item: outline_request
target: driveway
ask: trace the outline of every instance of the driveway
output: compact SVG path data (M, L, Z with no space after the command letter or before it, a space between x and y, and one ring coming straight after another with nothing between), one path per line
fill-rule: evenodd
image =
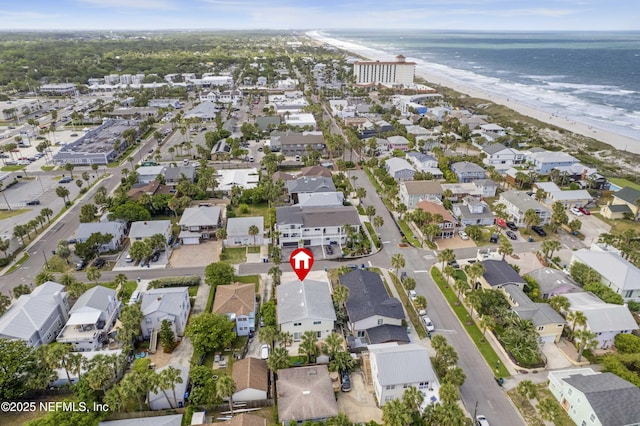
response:
M468 238L467 240L463 240L459 235L456 235L452 238L440 238L433 241L437 244L438 250L451 249L465 248L472 247L476 247L476 245L472 239Z
M196 267L200 266L204 267L219 260L222 247L222 242L215 240L209 240L196 245L181 245L177 248L173 250L169 263L169 268Z
M359 424L363 424L373 420L381 425L382 421L382 410L376 406L374 395L368 389L364 381L363 374L361 371L356 371L351 374L352 391L348 392L339 392L337 396L337 400L339 411L347 415L352 422Z
M582 228L581 226L580 232L585 235L584 245L590 246L593 242L597 242L599 235L605 233L609 233L611 229L610 225L598 218L592 214L593 215L577 217L582 223ZM572 220L576 218L573 214L568 213L569 219Z

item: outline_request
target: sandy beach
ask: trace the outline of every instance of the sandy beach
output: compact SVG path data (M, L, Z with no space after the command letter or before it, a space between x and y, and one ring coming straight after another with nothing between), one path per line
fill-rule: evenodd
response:
M551 124L577 134L592 138L609 145L618 150L640 154L640 141L621 135L597 128L588 124L565 119L557 115L552 115L548 113L514 101L507 96L497 96L472 87L465 86L442 77L429 74L418 66L416 66L416 75L422 78L429 84L439 85L450 88L460 93L476 98L483 99L506 106L523 115L531 117L545 123ZM393 60L393 55L357 44L323 36L316 31L306 32L307 36L316 40L372 60ZM414 60L407 56L407 61Z

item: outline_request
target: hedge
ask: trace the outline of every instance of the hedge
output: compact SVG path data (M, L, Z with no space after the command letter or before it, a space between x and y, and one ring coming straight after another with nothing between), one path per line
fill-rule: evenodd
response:
M151 288L180 287L185 286L196 286L200 285L201 279L199 276L192 275L194 276L185 276L165 277L153 280L149 284L150 289Z

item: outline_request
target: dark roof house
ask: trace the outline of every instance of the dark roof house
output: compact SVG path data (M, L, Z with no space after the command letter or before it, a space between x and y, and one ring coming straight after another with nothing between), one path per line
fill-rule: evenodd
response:
M486 260L481 262L486 269L481 278L482 284L487 288L491 289L500 288L507 284L513 284L517 286L521 289L523 288L526 282L508 263L502 260Z

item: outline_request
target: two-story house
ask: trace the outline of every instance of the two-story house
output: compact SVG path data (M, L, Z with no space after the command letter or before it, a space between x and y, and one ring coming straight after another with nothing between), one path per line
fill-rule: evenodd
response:
M65 326L58 335L56 340L61 343L66 343L71 345L74 351L81 352L99 350L108 340L108 334L113 326L120 312L121 302L117 299L115 290L98 285L88 290L80 296L69 313L69 318Z
M549 223L551 219L551 210L546 207L527 194L526 192L514 190L510 190L500 194L498 202L504 204L506 208L505 211L517 226L523 226L525 223L525 212L531 209L536 212L540 219L540 225L545 225Z
M230 285L221 285L217 286L212 311L218 313L225 315L234 323L234 331L239 336L245 336L255 330L256 301L254 284L242 284L238 282Z
M164 236L169 245L172 241L172 235L171 220L153 220L151 221L142 221L132 222L129 231L129 237L130 243L137 241L142 241L153 236L154 235L159 234Z
M488 166L495 165L517 165L522 163L524 158L524 154L515 149L507 147L500 143L495 143L484 146L482 150L486 155L482 162Z
M585 264L599 273L601 278L600 282L622 296L625 301L640 301L640 270L633 264L616 253L608 251L603 251L582 249L573 252L570 264L572 265L577 262Z
M122 247L122 243L126 237L126 223L122 222L115 221L111 222L96 222L80 223L76 232L76 238L77 242L86 242L92 234L97 233L112 235L112 239L109 243L101 245L98 250L101 253L118 250Z
M170 324L176 336L183 336L191 306L187 287L176 287L172 288L161 288L148 290L142 293L141 302L141 310L144 317L141 323L142 334L145 339L149 339L154 330L159 331L163 320L167 320Z
M183 166L171 167L165 167L163 170L163 175L166 185L171 186L176 186L180 182L184 180L193 183L196 177L196 169L195 165Z
M578 292L563 295L570 303L568 311L581 312L586 316L586 323L584 327L578 326L575 328L584 328L596 334L596 338L598 341L597 348L606 349L614 346L615 336L619 334L629 334L638 329L638 325L635 321L633 316L626 306L608 303L605 302L590 292Z
M602 373L593 371L590 367L570 370L550 371L548 375L548 388L564 410L576 425L604 426L613 425L637 425L640 418L640 388L610 372Z
M514 285L523 290L526 282L508 263L503 260L488 259L481 262L485 269L483 275L478 278L478 282L474 285L475 289L481 287L487 289L500 289L509 284Z
M480 166L474 163L466 161L461 162L457 162L450 165L451 171L457 176L458 182L463 183L471 182L471 181L479 179L486 179L486 173L484 169Z
M399 196L402 203L407 206L408 210L414 210L419 202L424 200L431 201L442 200L443 189L441 183L434 181L402 181L399 186Z
M293 205L299 203L299 195L307 193L316 193L335 192L336 188L332 178L320 176L307 176L302 178L286 181L285 184Z
M620 190L612 194L612 200L609 204L602 207L600 212L606 217L612 219L618 219L623 218L628 215L637 220L640 214L640 207L638 204L638 200L640 200L640 191L630 187L625 187Z
M435 224L441 229L440 234L435 236L437 238L450 238L454 237L457 224L456 220L450 212L440 203L428 201L420 201L417 205L417 209L421 209L431 214L434 220L439 217L442 218Z
M332 241L342 245L346 243L348 235L348 225L355 233L359 232L361 225L358 213L355 207L351 206L329 207L312 207L284 206L276 208L276 219L275 228L278 233L279 247L297 247L301 243L307 247L312 246L329 245Z
M488 205L484 202L475 197L470 196L466 196L461 203L454 204L452 207L453 213L458 220L461 226L465 227L471 225L489 226L493 224L495 218Z
M412 180L414 175L416 171L414 167L406 160L402 158L394 157L385 161L385 168L388 173L392 177L396 180L401 181Z
M396 298L389 295L379 275L371 271L355 270L339 277L340 284L349 289L349 295L345 305L349 319L349 329L354 336L361 339L365 338L366 330L387 324L402 328L402 322L405 317L401 302Z
M328 282L305 279L304 281L294 281L281 284L278 288L278 298L277 313L278 325L281 332L289 332L293 337L293 341L300 341L304 333L312 330L321 341L334 330L336 317Z
M179 222L181 229L179 237L183 244L187 245L194 244L199 244L202 240L206 240L215 238L216 231L221 226L221 209L217 206L200 206L198 207L189 207L185 209Z
M390 152L391 151L396 150L407 151L409 148L409 140L403 136L399 135L400 136L389 136L387 139Z
M399 345L395 343L386 343L382 344L368 345L371 370L371 377L378 405L382 407L388 402L395 399L401 399L406 389L414 387L422 392L428 404L439 400L439 382L432 366L427 348L414 343Z
M438 167L438 160L433 156L418 152L407 152L407 159L415 166L416 170L431 174L434 179L439 179L443 177L443 173Z
M0 338L25 341L28 345L35 348L41 345L51 343L56 337L68 319L69 308L68 297L63 285L51 281L47 281L33 290L30 294L21 295L0 318Z
M535 303L525 294L518 284L505 284L499 289L505 294L507 300L511 306L511 311L515 313L523 320L529 320L533 324L543 343L557 343L560 339L566 321L547 303Z
M524 161L531 164L536 173L540 175L549 174L554 168L562 166L569 166L579 161L576 158L562 151L553 152L549 151L540 151L536 150L535 152L528 151L523 153L525 154Z

